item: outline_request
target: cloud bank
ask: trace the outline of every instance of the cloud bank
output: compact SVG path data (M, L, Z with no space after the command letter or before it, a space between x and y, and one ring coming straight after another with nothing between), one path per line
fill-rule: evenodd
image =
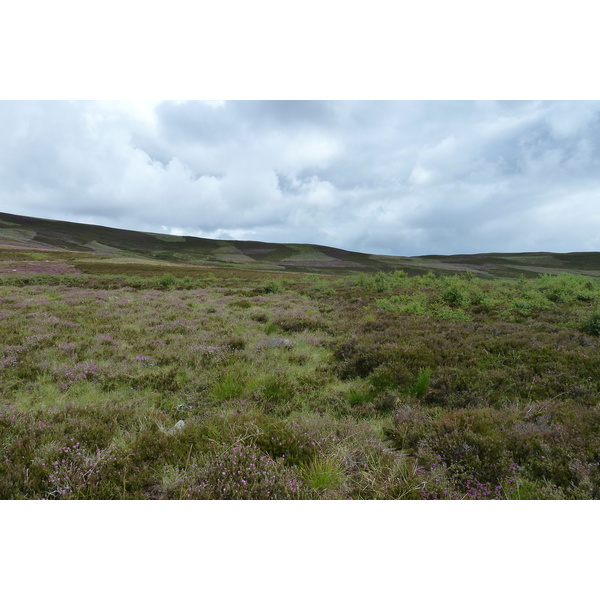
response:
M405 255L535 251L600 251L600 103L594 102L385 101L161 102L4 102L0 102L0 211L140 230L217 238L324 244L369 253Z

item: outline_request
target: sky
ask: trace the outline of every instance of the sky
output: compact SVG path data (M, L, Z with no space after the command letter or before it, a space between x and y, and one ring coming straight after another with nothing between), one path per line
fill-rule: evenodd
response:
M402 255L545 251L562 252L600 250L600 103L592 101L273 101L0 101L0 211L136 230L214 238L320 244L369 253Z

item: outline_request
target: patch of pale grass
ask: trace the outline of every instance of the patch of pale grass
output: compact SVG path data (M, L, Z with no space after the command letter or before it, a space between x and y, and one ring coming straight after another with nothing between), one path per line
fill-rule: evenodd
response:
M335 491L343 484L345 478L345 474L342 461L340 457L336 455L317 456L307 465L302 470L302 479L308 486L320 494L335 495Z

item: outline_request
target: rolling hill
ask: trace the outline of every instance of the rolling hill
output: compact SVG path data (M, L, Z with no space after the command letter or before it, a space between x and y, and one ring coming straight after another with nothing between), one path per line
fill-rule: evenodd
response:
M10 271L12 261L40 262L60 260L83 273L105 272L113 273L130 272L132 263L136 265L136 270L152 272L162 268L192 267L201 268L212 267L289 272L309 272L331 274L403 270L409 274L470 272L480 277L493 278L535 277L541 273L569 272L600 277L600 252L553 253L547 252L523 253L492 253L465 255L433 255L410 257L372 255L313 244L288 244L253 241L230 241L142 232L17 215L0 212L0 272Z

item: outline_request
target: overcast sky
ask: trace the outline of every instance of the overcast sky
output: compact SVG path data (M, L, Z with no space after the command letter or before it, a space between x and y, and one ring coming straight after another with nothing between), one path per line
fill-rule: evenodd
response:
M370 253L404 255L537 251L600 251L600 102L339 101L123 102L4 101L0 103L0 211L138 230L215 238L322 244Z

